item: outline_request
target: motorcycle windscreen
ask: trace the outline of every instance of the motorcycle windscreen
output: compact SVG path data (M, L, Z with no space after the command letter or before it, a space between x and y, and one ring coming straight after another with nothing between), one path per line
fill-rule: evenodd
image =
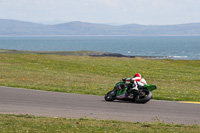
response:
M156 85L152 85L148 84L146 85L144 85L144 87L151 91L155 90L156 89L157 89Z

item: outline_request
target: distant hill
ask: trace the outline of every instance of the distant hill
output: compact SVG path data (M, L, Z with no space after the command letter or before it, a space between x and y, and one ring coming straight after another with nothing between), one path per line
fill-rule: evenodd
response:
M89 23L77 21L60 24L52 25L47 25L28 22L14 20L0 19L0 36L46 36L53 35L57 36L62 35L94 35L98 36L99 35L108 35L112 36L116 35L129 36L199 36L200 34L200 23L183 24L173 25L147 25L131 24L116 26L103 24Z

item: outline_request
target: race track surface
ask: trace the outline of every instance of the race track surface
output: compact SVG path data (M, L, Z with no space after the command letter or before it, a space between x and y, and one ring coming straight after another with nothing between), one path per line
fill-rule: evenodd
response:
M124 121L139 122L146 122L163 121L167 123L183 124L190 125L196 124L200 126L200 104L186 103L177 102L169 101L164 101L152 100L145 104L138 104L128 101L122 101L106 102L103 96L84 95L80 94L74 94L54 92L34 90L24 89L5 87L0 87L0 114L25 114L41 116L58 117L65 117L76 118L85 117L101 119L107 119Z

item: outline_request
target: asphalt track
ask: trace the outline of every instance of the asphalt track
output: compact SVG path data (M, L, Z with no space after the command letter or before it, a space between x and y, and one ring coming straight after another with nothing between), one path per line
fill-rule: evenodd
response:
M193 124L200 125L200 105L198 102L194 103L190 103L169 101L164 101L152 100L145 104L138 104L128 101L122 101L106 102L103 96L84 95L80 94L74 94L54 92L34 90L14 88L8 87L0 87L0 114L27 114L40 116L57 117L64 117L75 118L86 117L100 119L105 119L125 121L138 122L147 122L162 121L168 123L180 124L193 125Z

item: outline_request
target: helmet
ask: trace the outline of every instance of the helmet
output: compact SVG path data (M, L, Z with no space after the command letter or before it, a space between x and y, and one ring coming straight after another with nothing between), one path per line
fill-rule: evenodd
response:
M134 79L136 77L140 77L141 79L141 74L137 73L134 75Z

